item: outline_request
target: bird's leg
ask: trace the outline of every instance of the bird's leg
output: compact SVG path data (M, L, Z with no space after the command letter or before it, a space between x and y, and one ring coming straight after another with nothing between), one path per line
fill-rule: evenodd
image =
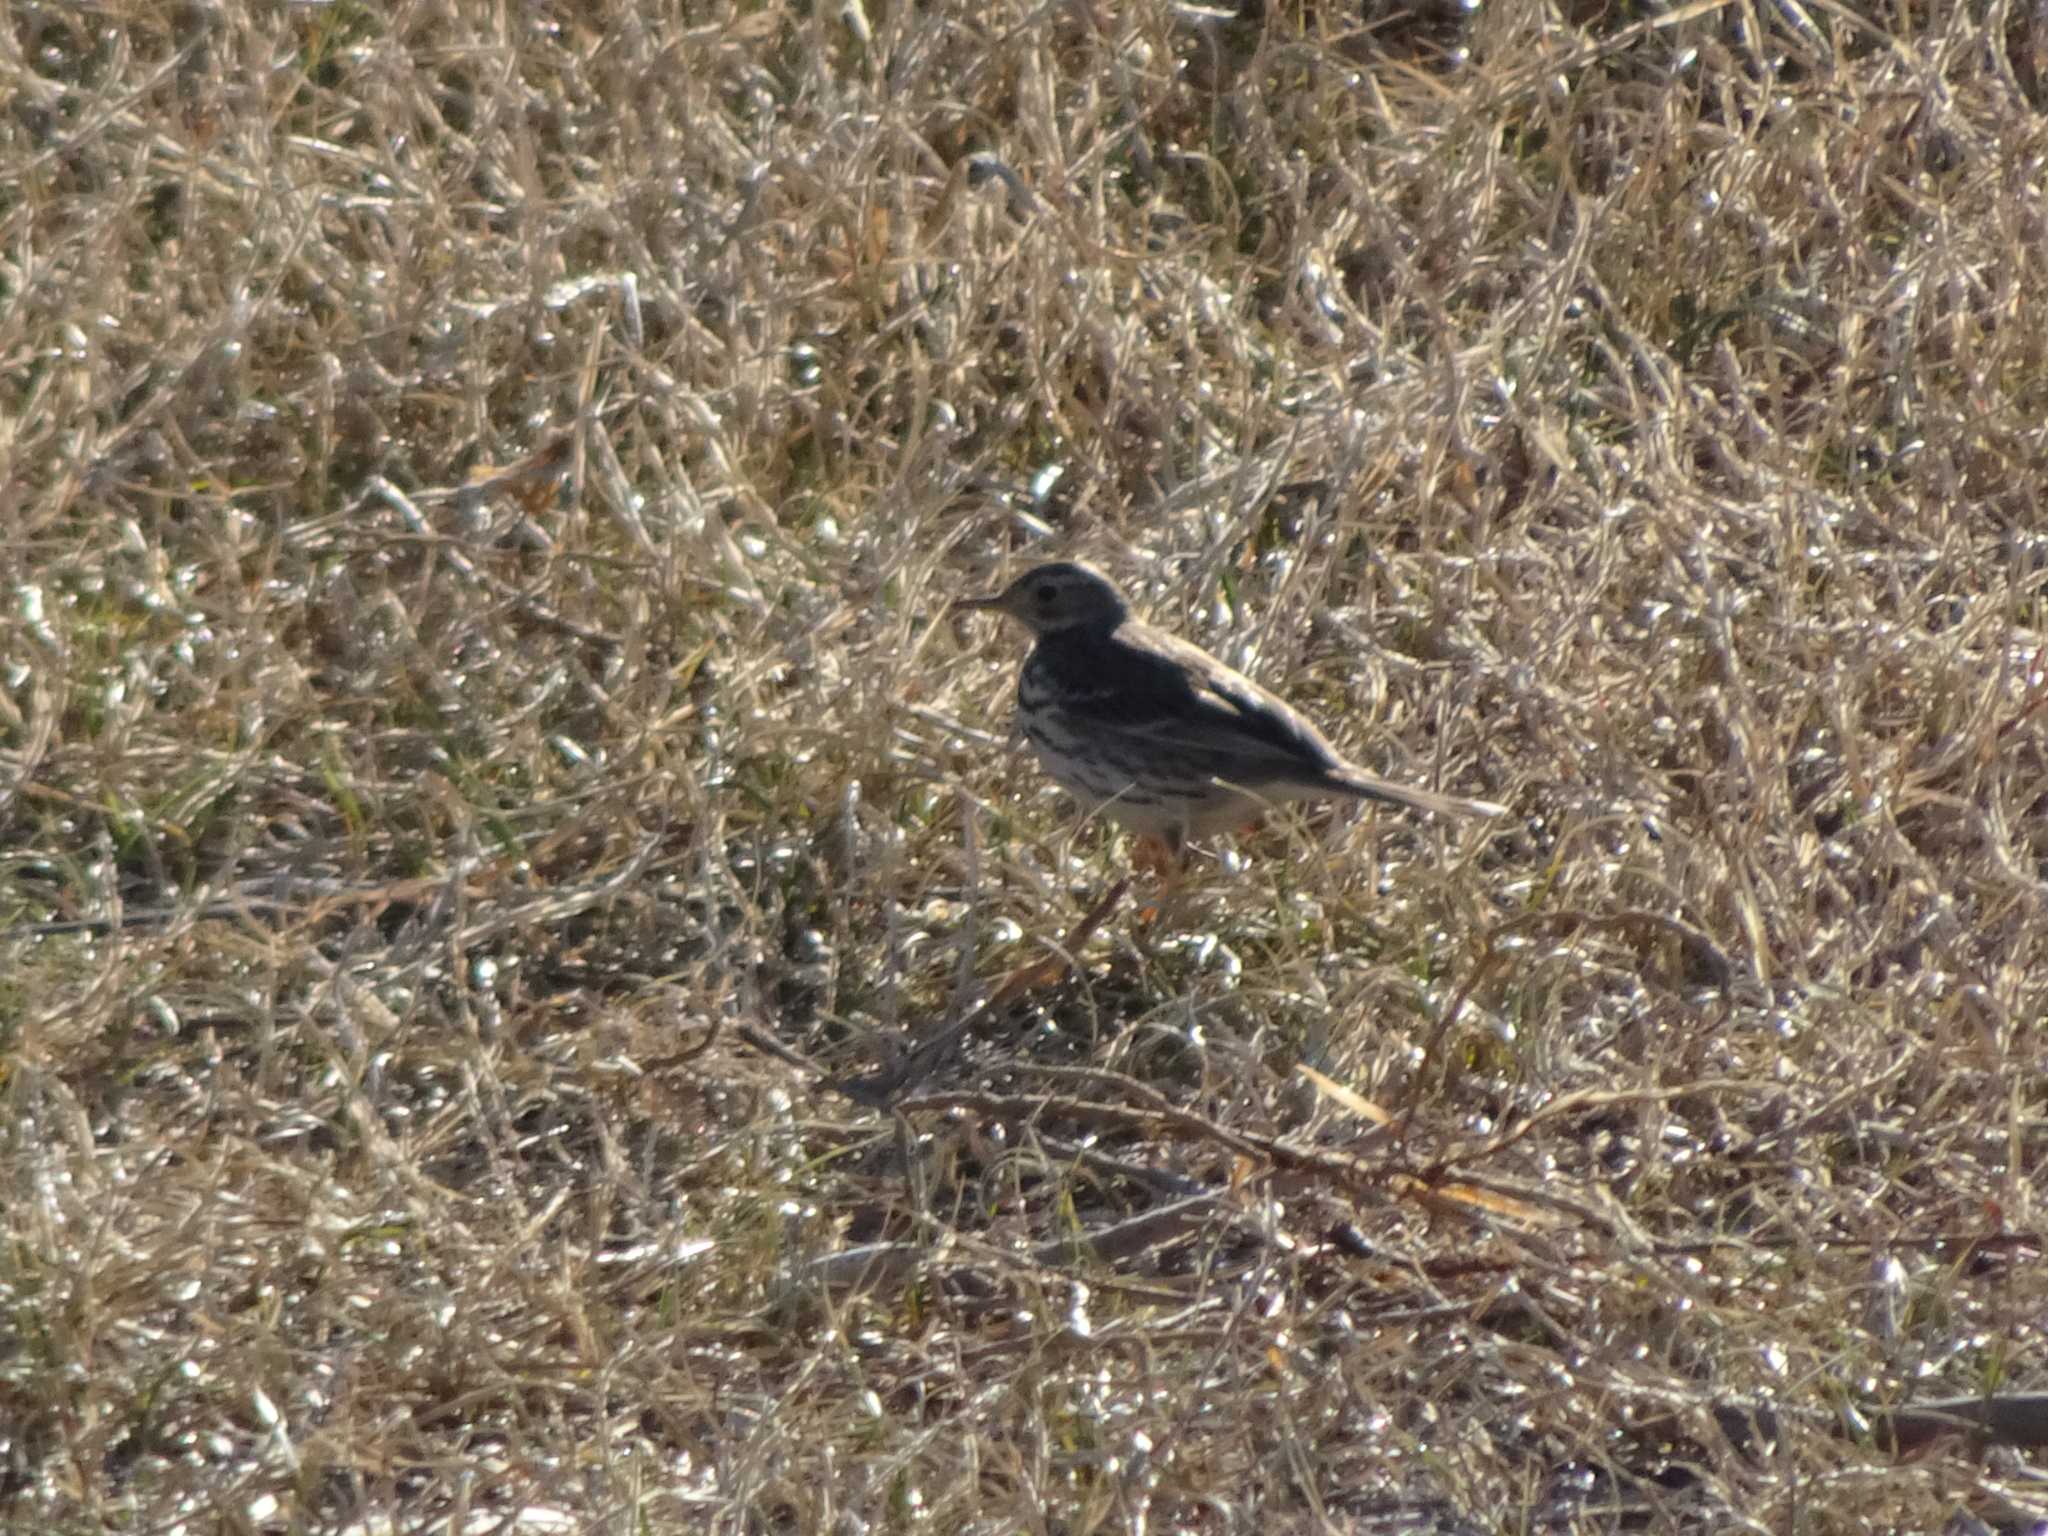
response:
M1158 886L1155 900L1139 911L1140 926L1150 926L1158 923L1176 891L1185 870L1185 833L1176 826L1161 835L1141 834L1137 836L1132 853L1132 862L1136 868L1154 878Z
M1176 882L1182 870L1180 838L1141 834L1136 837L1132 852L1132 863L1139 872L1152 876L1168 889Z

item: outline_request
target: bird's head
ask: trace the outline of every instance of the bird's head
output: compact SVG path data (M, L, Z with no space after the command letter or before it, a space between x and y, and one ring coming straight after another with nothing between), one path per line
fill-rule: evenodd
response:
M1114 629L1128 614L1128 603L1116 585L1103 573L1082 562L1056 562L1034 567L1001 591L988 596L960 600L952 606L957 610L991 610L1007 614L1023 622L1035 635L1043 636L1074 629Z

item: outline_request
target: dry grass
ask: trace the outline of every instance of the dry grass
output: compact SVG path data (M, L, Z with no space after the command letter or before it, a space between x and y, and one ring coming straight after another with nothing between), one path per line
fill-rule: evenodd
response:
M341 4L14 5L0 28L0 468L9 536L0 549L0 1153L10 1230L0 1267L0 1522L15 1530L1390 1531L2018 1529L2048 1512L2033 1448L1950 1435L1900 1454L1886 1407L2042 1388L2048 981L2048 508L2048 92L2035 7L1773 5L1351 8L1294 0L1242 21L1174 5ZM942 617L945 601L1051 552L1110 563L1157 618L1284 685L1367 764L1513 806L1497 829L1320 813L1271 826L1144 930L1127 902L1077 939L1079 970L974 1013L1006 975L1046 960L1124 863L1004 741L1020 636Z

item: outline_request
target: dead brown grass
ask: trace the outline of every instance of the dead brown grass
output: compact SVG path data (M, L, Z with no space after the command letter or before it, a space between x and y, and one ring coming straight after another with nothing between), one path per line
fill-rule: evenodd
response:
M1273 6L1240 20L1182 5L398 4L12 6L0 31L0 483L0 1041L9 1240L0 1252L0 1503L13 1530L1985 1530L2045 1518L2025 1391L2042 1388L2044 1098L2048 319L2041 20L2022 7ZM946 600L1051 552L1109 562L1160 620L1282 683L1366 763L1514 807L1494 830L1319 815L1269 828L1143 931L1126 904L996 1007L976 1003L1060 946L1122 862L1004 742L1019 637L941 617ZM1989 1396L2001 1430L1894 1449L1895 1405Z

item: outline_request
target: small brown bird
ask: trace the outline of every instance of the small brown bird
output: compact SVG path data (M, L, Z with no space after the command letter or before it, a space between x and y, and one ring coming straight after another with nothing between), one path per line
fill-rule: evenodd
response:
M1081 803L1176 856L1186 838L1247 824L1269 805L1312 798L1370 799L1441 814L1492 817L1505 812L1500 805L1408 787L1377 777L1347 762L1313 724L1276 696L1193 645L1132 619L1125 596L1107 576L1083 562L1058 562L1035 567L997 594L958 601L955 609L1000 611L1023 622L1037 639L1019 674L1018 722L1048 774Z

